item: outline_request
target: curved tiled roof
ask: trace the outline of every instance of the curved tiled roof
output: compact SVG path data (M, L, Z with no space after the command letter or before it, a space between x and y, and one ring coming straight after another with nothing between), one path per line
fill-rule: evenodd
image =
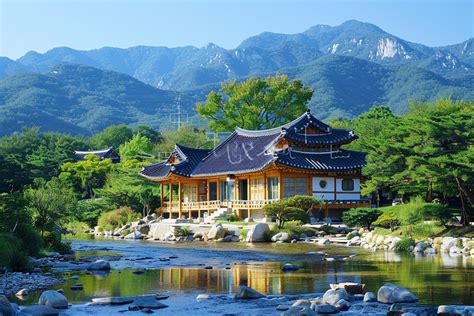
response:
M295 168L309 170L332 170L330 171L339 170L347 170L358 169L364 167L366 163L365 160L366 153L343 150L331 153L317 153L286 150L276 153L277 157L275 163Z
M320 144L340 144L350 142L358 138L352 131L345 130L339 129L333 129L330 133L325 134L311 135L306 135L292 131L293 130L288 130L285 135L285 139L291 140L296 142L313 145Z

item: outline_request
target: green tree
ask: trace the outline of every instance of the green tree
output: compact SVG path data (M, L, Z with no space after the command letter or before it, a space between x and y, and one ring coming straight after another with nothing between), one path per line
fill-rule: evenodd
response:
M370 144L366 146L368 148L367 165L363 172L368 178L362 191L368 193L379 190L414 196L420 195L425 196L425 201L432 201L433 192L438 192L442 200L458 196L462 205L462 224L469 224L469 210L474 207L474 199L471 191L474 186L474 125L474 101L453 101L449 99L440 99L433 104L427 103L412 103L410 112L397 119L392 119L384 123L384 127L375 135L367 140Z
M320 199L305 195L295 195L297 196L290 197L286 199L286 204L291 207L294 207L299 208L310 214L311 210L320 205L321 205L322 201L321 199Z
M153 157L152 153L153 146L151 142L148 138L138 133L133 136L134 137L120 146L120 155L123 160L128 160L133 159L142 161L154 158Z
M306 110L306 106L313 94L312 88L304 87L300 80L288 81L287 75L277 75L274 77L268 77L264 78L252 77L241 83L234 81L222 84L220 93L212 92L208 94L206 102L197 104L197 111L203 118L209 121L209 127L213 132L233 131L235 127L258 130L279 126L298 117Z
M134 135L139 134L146 137L153 143L158 143L163 141L163 137L161 133L160 132L155 130L150 127L143 125L139 125L134 131Z
M90 140L91 144L94 148L92 149L102 149L112 147L116 149L129 140L133 137L133 132L130 128L123 124L118 125L113 125L106 128L101 132L94 135Z
M377 220L377 218L383 213L379 209L373 208L367 208L354 208L347 211L343 213L342 219L344 223L348 226L352 227L356 227L358 226L366 228L370 230L372 223Z
M33 186L25 190L25 197L28 202L28 209L32 215L34 225L40 230L42 236L44 236L44 232L52 230L55 227L62 224L66 218L70 215L75 208L77 202L73 192L58 178L53 178L47 182L43 179L36 179Z
M0 138L0 180L0 192L10 192L19 190L28 185L32 184L34 178L43 178L47 180L54 176L58 175L60 164L66 162L74 161L74 150L85 146L85 143L81 140L68 135L57 133L40 133L38 128L32 128L28 129L24 129L19 133Z
M101 188L105 183L107 174L114 169L111 159L100 160L98 156L91 154L86 156L84 160L72 163L71 162L65 163L61 166L62 173L61 171L60 177L65 183L68 182L74 187L85 192L85 197L90 198L95 196L94 189Z

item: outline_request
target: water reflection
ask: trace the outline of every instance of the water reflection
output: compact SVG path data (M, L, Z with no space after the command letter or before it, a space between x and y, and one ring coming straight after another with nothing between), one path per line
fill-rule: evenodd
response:
M474 277L471 259L461 257L451 257L449 265L446 265L447 256L428 256L420 258L383 253L365 256L361 256L345 261L310 263L303 263L300 270L289 273L281 273L281 263L255 263L239 264L220 269L188 268L173 268L158 270L148 270L142 275L133 274L133 270L113 271L107 276L102 275L82 274L79 281L71 280L61 286L71 302L89 301L93 297L138 295L156 292L181 292L232 293L241 284L247 285L265 294L297 294L326 291L330 283L345 282L358 282L365 283L368 290L376 290L382 284L389 282L407 287L417 295L423 303L468 304L474 300ZM73 291L68 288L77 281L84 284L84 291ZM26 302L34 302L38 296L32 295Z

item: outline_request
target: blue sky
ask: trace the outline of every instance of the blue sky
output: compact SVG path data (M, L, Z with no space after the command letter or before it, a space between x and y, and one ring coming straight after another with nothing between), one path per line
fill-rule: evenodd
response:
M376 24L386 31L407 40L431 46L438 46L457 43L474 36L473 0L420 1L414 0L343 0L318 1L314 0L221 0L170 1L150 0L0 0L0 55L16 59L32 49L42 53L56 46L66 46L78 49L92 49L106 46L125 47L140 45L167 46L171 47L189 45L200 47L210 42L226 48L234 48L245 38L266 31L289 33L301 32L316 24L337 25L349 19L355 19Z

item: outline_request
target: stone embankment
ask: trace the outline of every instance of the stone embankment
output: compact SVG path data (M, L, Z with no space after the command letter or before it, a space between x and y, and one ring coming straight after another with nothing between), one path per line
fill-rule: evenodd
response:
M154 214L111 231L102 232L97 227L94 234L125 239L142 239L162 241L211 241L234 242L274 242L278 243L291 242L312 242L319 245L338 244L350 246L358 246L372 250L394 251L397 243L401 241L400 237L376 234L363 229L355 230L342 226L303 226L305 232L292 234L285 232L281 232L271 235L269 225L265 223L258 223L254 225L242 226L233 225L232 222L215 224L195 224L187 220L180 220L170 221L157 219ZM436 237L416 242L409 250L415 253L433 254L444 252L454 255L474 256L474 238ZM253 221L251 218L245 221Z

